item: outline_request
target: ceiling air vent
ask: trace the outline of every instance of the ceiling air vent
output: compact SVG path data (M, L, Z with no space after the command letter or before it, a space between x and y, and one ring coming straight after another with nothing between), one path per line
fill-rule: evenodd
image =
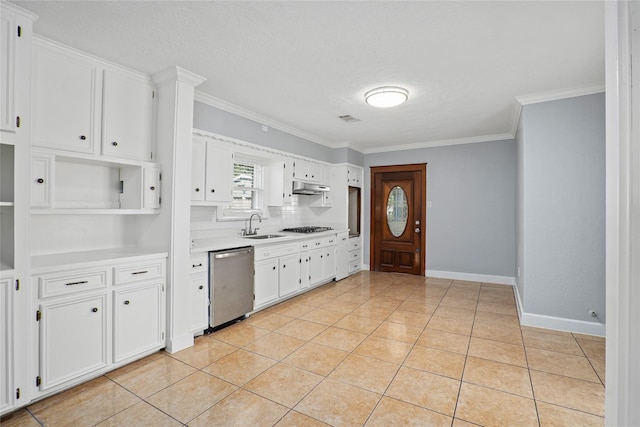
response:
M348 123L358 122L361 121L361 120L350 115L342 115L337 117Z

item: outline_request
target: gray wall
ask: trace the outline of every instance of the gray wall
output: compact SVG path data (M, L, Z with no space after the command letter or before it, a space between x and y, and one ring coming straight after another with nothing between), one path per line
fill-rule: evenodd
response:
M427 210L427 270L433 270L513 277L515 273L515 185L516 145L514 140L499 141L370 154L365 155L365 167L419 163L427 163L427 200L432 201L432 207ZM370 170L365 168L365 187L363 205L365 219L364 230L370 230ZM364 263L369 263L369 235L364 233Z
M262 131L262 124L199 102L194 102L194 128L211 132L298 155L331 163L333 162L334 149L298 137L272 128L266 132ZM340 162L346 162L348 154L345 148L344 159Z
M523 232L519 237L518 248L522 247L524 299L524 312L585 321L593 321L587 310L595 309L603 323L605 317L605 94L591 95L524 106L522 113L522 125L518 137L523 155L522 174L523 186L520 190L523 201L522 213L517 217Z
M524 260L524 167L524 133L523 129L524 121L524 114L521 113L516 134L516 283L518 295L521 300L525 297L524 274L525 265Z

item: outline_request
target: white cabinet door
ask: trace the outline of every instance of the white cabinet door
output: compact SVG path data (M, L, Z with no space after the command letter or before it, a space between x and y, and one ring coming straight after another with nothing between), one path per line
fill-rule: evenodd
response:
M0 281L0 378L3 378L0 382L0 413L3 413L11 408L14 404L15 391L14 386L14 338L13 333L15 325L13 315L13 280L10 278L2 278Z
M310 261L309 256L309 252L305 251L300 253L300 288L305 289L309 287L310 283L310 275L309 270L310 266L309 261Z
M16 118L17 116L15 106L15 79L17 26L15 14L8 10L3 9L0 15L0 42L1 46L0 51L0 93L2 93L0 112L0 130L6 131L15 132L17 123Z
M114 290L114 304L113 333L114 337L113 358L115 363L140 354L162 344L163 340L162 332L163 316L162 318L163 298L162 283L151 283L124 290Z
M311 286L323 280L324 278L323 266L324 252L324 248L320 248L309 251L309 280Z
M33 77L32 86L33 100L32 104L33 118L33 145L76 152L97 154L96 111L99 107L98 98L100 94L96 87L97 69L95 64L76 55L35 44L33 50Z
M53 156L48 155L32 154L31 161L31 207L52 207L52 196L54 171L54 166L55 164Z
M323 268L323 279L333 278L336 274L336 246L330 246L325 248L324 247Z
M153 167L144 167L143 190L143 209L160 209L160 169Z
M362 187L363 174L361 169L355 167L349 166L347 168L347 181L349 186L358 187Z
M206 145L205 141L198 139L194 139L192 142L192 154L191 177L192 186L191 189L191 201L204 201L205 197L205 175L206 153Z
M290 205L292 198L293 168L293 160L279 160L277 161L273 161L269 166L269 193L268 206L277 206Z
M233 173L233 154L231 148L220 144L219 142L207 141L206 148L206 162L205 185L206 194L205 201L224 203L231 203L232 197Z
M259 308L278 299L279 295L279 290L278 281L279 283L278 259L276 258L257 262L254 264L255 268L254 287L254 309Z
M336 280L340 280L345 278L348 276L349 254L349 249L348 232L342 232L337 234L336 259Z
M281 298L292 294L300 290L300 258L298 253L279 258L279 295Z
M104 71L103 86L102 131L102 155L145 161L152 161L152 151L154 115L154 87L150 82L127 75L110 71Z
M41 318L39 322L40 334L40 390L45 390L75 378L107 366L107 295L104 294L85 298L48 303L40 305Z
M324 177L324 166L317 163L309 162L308 169L308 181L315 183L323 183Z
M208 282L206 273L202 273L198 274L192 274L190 280L189 296L190 302L190 332L196 332L202 331L208 328L209 299Z

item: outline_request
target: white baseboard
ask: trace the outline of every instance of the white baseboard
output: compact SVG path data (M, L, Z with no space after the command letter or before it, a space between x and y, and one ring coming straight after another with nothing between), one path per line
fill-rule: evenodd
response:
M190 347L194 345L194 339L193 334L187 334L179 337L175 337L167 341L166 350L169 353L175 353L179 351Z
M431 270L427 270L425 274L429 277L442 278L457 280L461 280L472 281L496 284L511 285L515 284L515 277L503 276L487 275L455 272Z
M606 324L595 322L590 322L571 319L524 312L523 304L517 286L514 284L514 291L519 319L522 326L526 326L547 329L599 336L606 336Z
M361 270L368 271L370 270L370 265L366 264L362 264L362 266Z

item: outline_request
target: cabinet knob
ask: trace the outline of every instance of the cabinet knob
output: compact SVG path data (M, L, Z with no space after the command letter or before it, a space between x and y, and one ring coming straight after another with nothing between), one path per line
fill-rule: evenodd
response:
M154 191L152 190L155 190L155 186L151 186L150 189L150 190Z
M86 140L86 136L84 135L80 135L79 139L82 140Z
M321 255L320 258L323 258L323 255Z
M36 182L41 184L44 183L44 179L40 178L39 177L36 181Z
M98 312L98 308L96 307L95 307L90 310L94 313Z
M114 147L118 145L118 142L114 141L110 144L112 144L113 147L114 145Z
M124 305L129 305L130 303L130 301L129 300L125 300L124 303Z
M199 188L195 188L195 192L199 192L201 190Z
M283 265L283 269L286 268L286 265Z
M199 287L200 290L204 289L204 287L205 286L201 285Z
M211 189L211 192L214 193L215 193L215 189Z

